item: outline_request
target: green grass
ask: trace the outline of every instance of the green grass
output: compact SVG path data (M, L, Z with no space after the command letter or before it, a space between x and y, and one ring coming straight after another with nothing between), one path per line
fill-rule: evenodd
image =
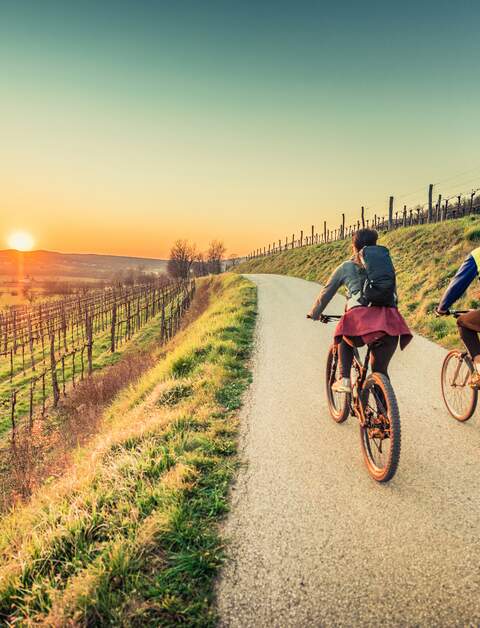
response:
M212 603L212 580L224 558L224 548L216 524L227 510L227 490L236 466L236 413L243 392L250 381L248 366L256 314L256 293L252 284L234 274L215 278L210 286L209 303L202 315L174 339L172 351L135 385L123 393L108 410L100 433L87 448L78 450L73 468L63 478L41 489L30 505L18 508L0 523L0 622L24 625L70 625L175 626L181 624L203 626L216 624Z
M458 220L451 220L440 224L416 226L390 232L381 236L380 243L390 248L397 272L400 309L411 326L419 333L447 347L460 346L455 322L452 318L436 319L432 313L444 290L467 254L480 243L480 218L473 216ZM333 268L350 255L351 241L343 241L291 250L268 257L249 261L240 265L235 271L246 273L276 273L300 277L312 281L325 282ZM479 285L475 282L464 297L455 305L459 308L479 307Z

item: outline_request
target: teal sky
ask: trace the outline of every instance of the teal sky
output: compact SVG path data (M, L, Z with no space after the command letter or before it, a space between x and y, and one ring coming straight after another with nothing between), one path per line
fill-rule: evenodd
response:
M164 256L175 237L189 237L203 249L211 238L224 238L230 253L241 253L327 219L333 226L342 210L352 219L364 203L372 214L383 212L392 193L399 205L424 202L428 182L438 183L436 191L446 195L480 186L480 160L475 151L480 139L478 74L480 47L477 31L480 5L474 2L317 2L87 2L46 2L0 2L0 131L0 188L1 192L0 239L16 228L32 231L39 247L61 250Z

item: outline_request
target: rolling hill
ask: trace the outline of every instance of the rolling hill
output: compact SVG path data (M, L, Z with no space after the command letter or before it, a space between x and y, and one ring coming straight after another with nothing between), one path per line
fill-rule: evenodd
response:
M16 276L19 262L19 255L23 255L23 271L25 275L37 278L54 277L58 279L68 277L101 279L106 278L116 272L141 268L147 272L166 272L167 260L135 257L89 254L71 254L41 250L31 251L20 254L15 250L0 250L0 276L7 278Z

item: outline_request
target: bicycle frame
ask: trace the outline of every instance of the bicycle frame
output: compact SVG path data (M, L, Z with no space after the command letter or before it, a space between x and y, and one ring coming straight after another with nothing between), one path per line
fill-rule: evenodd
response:
M356 416L362 426L365 426L366 421L362 403L360 402L362 390L367 376L371 351L371 347L367 345L367 351L363 363L363 365L360 357L359 352L357 347L353 347L354 355L354 359L353 366L357 373L357 379L356 379L350 400L351 412L352 416Z
M467 372L464 379L463 383L461 383L457 384L456 380L458 376L462 362L467 358L468 354L466 351L460 354L461 358L462 359L458 361L451 383L449 384L453 387L456 387L457 385L462 387L466 386L469 378L469 373Z
M461 360L459 360L454 374L450 385L453 387L459 386L463 387L467 385L467 382L469 377L467 373L463 382L458 384L456 382L460 369L462 363L470 354L466 351L460 353ZM453 318L458 318L462 315L474 310L448 310L448 315L455 317Z
M363 387L368 373L368 369L371 352L371 346L368 345L363 365L357 347L353 346L354 357L353 366L357 373L357 378L349 400L350 408L350 412L352 416L356 416L363 428L366 423L364 411L360 400ZM323 322L329 322L340 319L342 315L323 315ZM336 360L338 360L338 346L336 352Z

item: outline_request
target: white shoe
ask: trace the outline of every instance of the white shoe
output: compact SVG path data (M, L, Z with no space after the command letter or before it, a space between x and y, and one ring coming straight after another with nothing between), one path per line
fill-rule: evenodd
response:
M332 391L339 393L344 393L348 394L352 392L350 380L349 378L340 378L333 383L331 387Z

